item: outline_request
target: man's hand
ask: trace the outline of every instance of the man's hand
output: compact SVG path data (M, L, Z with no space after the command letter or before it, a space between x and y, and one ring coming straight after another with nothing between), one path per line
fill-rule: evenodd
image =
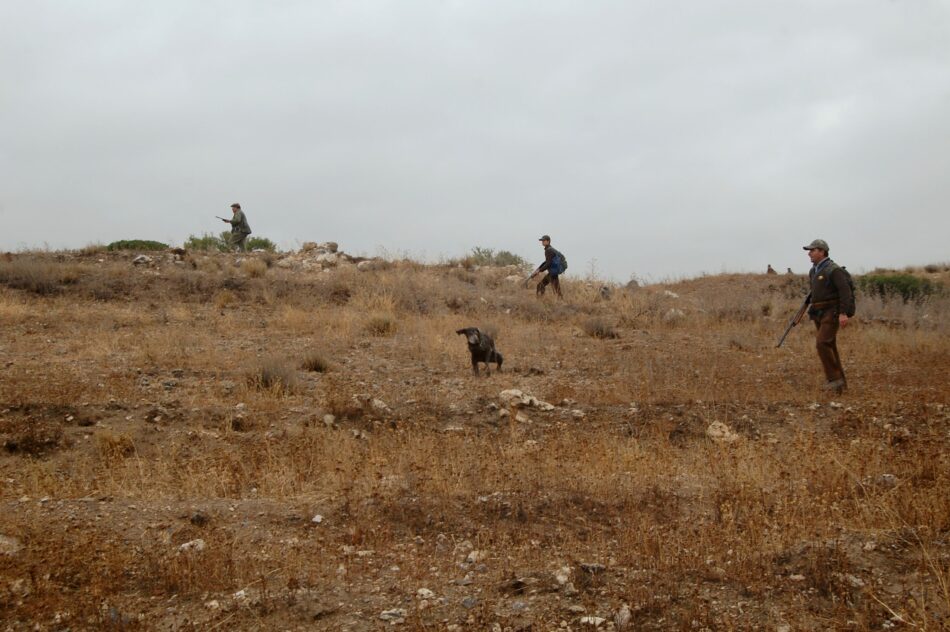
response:
M849 317L845 314L839 314L839 326L843 328L847 326L849 322Z

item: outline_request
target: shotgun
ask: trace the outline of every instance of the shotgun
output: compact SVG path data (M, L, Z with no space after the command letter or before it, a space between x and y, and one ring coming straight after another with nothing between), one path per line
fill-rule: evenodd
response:
M811 292L805 298L802 304L795 314L789 322L777 344L776 347L781 347L784 341L794 326L795 326L801 321L807 310L811 300Z

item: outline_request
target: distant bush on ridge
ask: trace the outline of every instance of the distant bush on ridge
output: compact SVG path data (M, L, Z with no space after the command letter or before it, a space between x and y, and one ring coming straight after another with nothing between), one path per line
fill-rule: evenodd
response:
M161 242L149 240L120 240L112 242L106 246L106 250L110 251L127 250L135 250L156 251L169 249L169 245Z

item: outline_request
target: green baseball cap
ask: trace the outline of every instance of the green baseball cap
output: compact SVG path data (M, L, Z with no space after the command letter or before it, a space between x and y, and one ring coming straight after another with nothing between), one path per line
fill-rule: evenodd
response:
M826 252L830 251L829 247L826 241L821 239L815 239L808 245L802 248L807 251L813 249L818 249L823 250Z

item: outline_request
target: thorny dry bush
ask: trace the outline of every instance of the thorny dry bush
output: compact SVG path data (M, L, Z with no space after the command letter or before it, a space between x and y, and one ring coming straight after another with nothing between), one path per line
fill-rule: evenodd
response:
M950 613L950 470L947 393L950 310L945 298L914 305L885 304L859 297L859 319L840 336L851 391L834 402L822 394L809 323L800 326L780 350L774 342L806 289L800 277L720 275L629 290L564 279L566 300L540 299L498 272L396 262L387 271L308 273L235 264L233 255L205 256L191 265L140 269L91 251L72 259L40 254L0 262L0 427L3 518L0 522L0 617L9 629L377 629L382 611L401 609L406 629L527 629L579 628L581 615L611 619L629 605L629 629L878 629L891 626L940 630ZM453 332L468 325L491 329L506 362L501 373L472 377L464 340ZM556 405L554 411L506 409L498 395L515 387ZM728 425L732 438L718 443L705 434L713 421Z

